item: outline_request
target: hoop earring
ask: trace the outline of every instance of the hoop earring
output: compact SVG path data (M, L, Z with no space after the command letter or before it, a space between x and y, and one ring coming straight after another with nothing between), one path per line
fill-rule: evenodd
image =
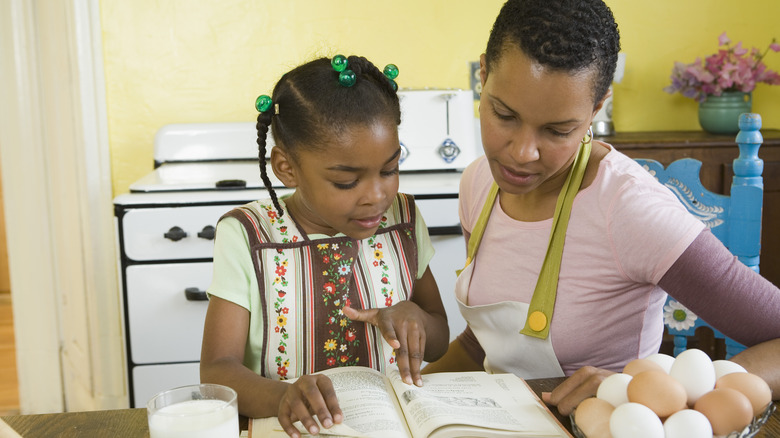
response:
M593 138L593 134L592 127L589 127L585 137L583 138L581 142L582 144L586 144L591 142Z

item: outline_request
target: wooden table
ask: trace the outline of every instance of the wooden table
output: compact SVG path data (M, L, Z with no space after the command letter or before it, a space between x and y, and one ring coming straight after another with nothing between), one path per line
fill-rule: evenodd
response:
M145 408L63 413L52 414L21 415L2 417L3 420L24 437L36 438L41 437L97 437L149 438L149 433ZM780 405L774 414L758 433L756 438L765 438L780 437ZM539 396L541 392L548 392L555 388L563 379L559 378L529 380L528 384ZM569 431L571 426L568 417L562 417L557 414L557 409L553 408L551 410ZM248 421L246 417L239 417L241 431L247 429Z

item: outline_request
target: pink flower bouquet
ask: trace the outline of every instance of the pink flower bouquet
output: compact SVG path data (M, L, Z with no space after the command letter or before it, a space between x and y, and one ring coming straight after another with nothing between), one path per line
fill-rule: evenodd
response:
M676 62L672 70L671 79L672 83L663 90L671 94L678 92L701 103L709 95L719 96L724 92L732 91L751 92L759 82L771 85L780 85L780 75L775 71L768 69L762 60L769 50L776 52L780 51L780 44L774 39L763 53L755 47L751 49L743 48L741 41L731 47L731 41L724 32L719 37L719 44L720 48L717 53L707 56L702 63L700 57L690 64Z

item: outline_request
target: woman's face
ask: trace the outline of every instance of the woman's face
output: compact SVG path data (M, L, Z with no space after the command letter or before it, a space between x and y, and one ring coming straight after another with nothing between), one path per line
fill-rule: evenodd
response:
M483 89L479 107L483 146L493 176L502 192L517 195L536 194L557 196L564 183L579 146L600 106L594 110L592 72L581 72L573 75L565 72L551 71L528 58L523 52L515 48L507 48L490 73L486 72L485 55L481 57L481 69Z

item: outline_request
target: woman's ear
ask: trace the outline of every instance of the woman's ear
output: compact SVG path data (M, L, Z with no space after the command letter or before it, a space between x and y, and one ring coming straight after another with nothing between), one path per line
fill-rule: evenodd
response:
M274 146L271 150L270 157L270 162L273 172L276 176L286 187L291 188L297 187L296 168L288 153L278 146Z
M488 75L486 61L486 56L484 53L480 55L480 71L479 69L480 76L481 86L484 87Z
M598 113L603 106L605 102L612 94L612 87L608 88L606 93L602 99L601 100L595 107L593 111L592 116L593 118Z

